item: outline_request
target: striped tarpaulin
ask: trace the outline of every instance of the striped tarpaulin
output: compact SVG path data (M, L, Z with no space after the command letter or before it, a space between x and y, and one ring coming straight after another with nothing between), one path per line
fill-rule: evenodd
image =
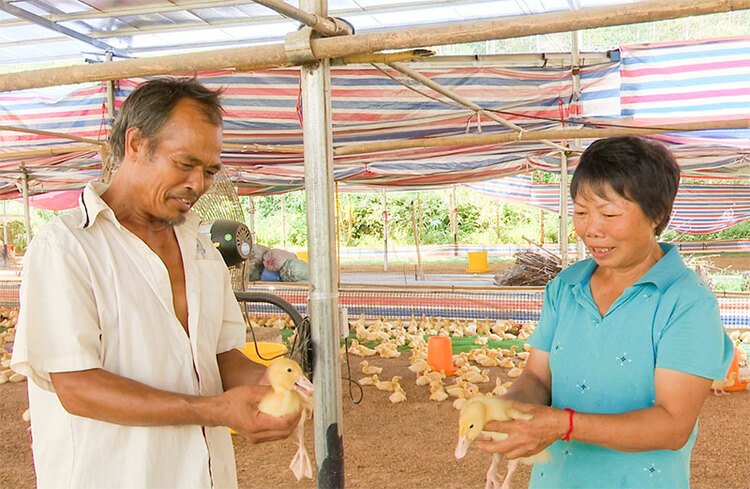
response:
M502 68L489 64L412 63L410 67L454 92L528 130L577 127L585 123L596 125L639 125L720 117L729 118L747 117L750 100L746 95L750 38L743 38L623 47L621 60L581 68L581 98L573 98L571 70L557 67L531 68ZM386 66L353 65L331 68L333 139L336 146L352 143L505 132L509 129L431 90ZM334 157L334 177L339 183L401 187L426 187L493 179L535 170L559 171L559 154L543 144L521 140L505 144L387 150L374 153ZM226 142L239 144L300 145L305 113L299 108L300 85L298 68L246 72L222 71L199 73L198 78L210 87L224 89ZM0 94L0 124L70 134L97 140L106 139L109 130L105 107L105 84L98 83L48 90L28 90ZM1 131L0 170L16 168L22 160L32 171L32 193L78 188L98 174L100 167L99 155L93 151L56 155L60 150L81 144L60 138ZM747 150L748 132L721 131L655 136L669 143L686 174L703 177L750 178ZM301 189L304 181L303 155L295 153L226 150L221 156L241 194L266 194ZM116 107L143 79L129 79L117 82ZM16 196L15 175L0 183L0 196ZM11 156L12 152L49 151L45 156Z
M750 185L680 185L674 205L669 227L680 232L695 234L715 232L732 226L750 218ZM532 183L531 176L514 176L501 179L463 185L468 188L493 198L535 206L554 212L559 212L559 184ZM573 203L568 195L568 214L573 215Z
M731 38L621 46L622 57L620 97L622 117L630 117L638 125L742 119L750 118L750 35ZM745 157L750 145L750 129L701 131L689 133L664 135L657 137L669 142L703 148L718 147L732 147L743 150Z

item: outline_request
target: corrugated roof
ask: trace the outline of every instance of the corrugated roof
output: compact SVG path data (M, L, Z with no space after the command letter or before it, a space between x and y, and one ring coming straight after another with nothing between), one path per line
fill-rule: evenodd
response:
M298 21L289 19L271 9L248 0L190 0L133 0L124 2L111 0L26 0L0 2L0 66L70 60L101 58L108 49L122 56L135 57L225 47L232 47L279 42L299 25ZM613 4L632 3L632 0L329 0L329 15L345 19L354 26L357 32L369 32L389 29L538 13ZM297 1L287 3L297 6Z

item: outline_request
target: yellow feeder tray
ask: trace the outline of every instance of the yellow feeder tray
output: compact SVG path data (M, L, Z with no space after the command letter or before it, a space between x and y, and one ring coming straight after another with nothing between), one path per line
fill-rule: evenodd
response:
M257 354L254 342L247 342L244 348L239 350L252 361L266 366L270 363L270 359L272 359L286 353L287 349L284 344L271 342L258 342L257 347L260 357Z

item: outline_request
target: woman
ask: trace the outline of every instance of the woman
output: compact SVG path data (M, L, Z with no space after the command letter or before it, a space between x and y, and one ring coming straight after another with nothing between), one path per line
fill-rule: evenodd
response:
M668 223L679 180L679 168L666 147L634 136L597 140L583 154L571 182L575 229L593 257L568 267L547 285L540 322L528 342L533 347L524 372L507 394L521 410L534 414L530 421L493 422L488 428L510 434L504 442L481 442L483 450L502 453L510 459L533 454L547 447L551 454L550 462L533 467L530 488L668 488L689 487L690 456L697 432L697 418L713 379L723 379L734 351L720 320L716 297L695 273L685 267L676 247L656 241Z

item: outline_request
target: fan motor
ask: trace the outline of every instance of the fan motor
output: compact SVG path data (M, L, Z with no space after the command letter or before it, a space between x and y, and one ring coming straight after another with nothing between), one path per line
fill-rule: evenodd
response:
M208 236L215 246L219 251L228 267L238 265L250 257L252 246L252 239L251 234L247 226L241 222L232 220L216 219L218 220L205 221L200 224L200 232Z

